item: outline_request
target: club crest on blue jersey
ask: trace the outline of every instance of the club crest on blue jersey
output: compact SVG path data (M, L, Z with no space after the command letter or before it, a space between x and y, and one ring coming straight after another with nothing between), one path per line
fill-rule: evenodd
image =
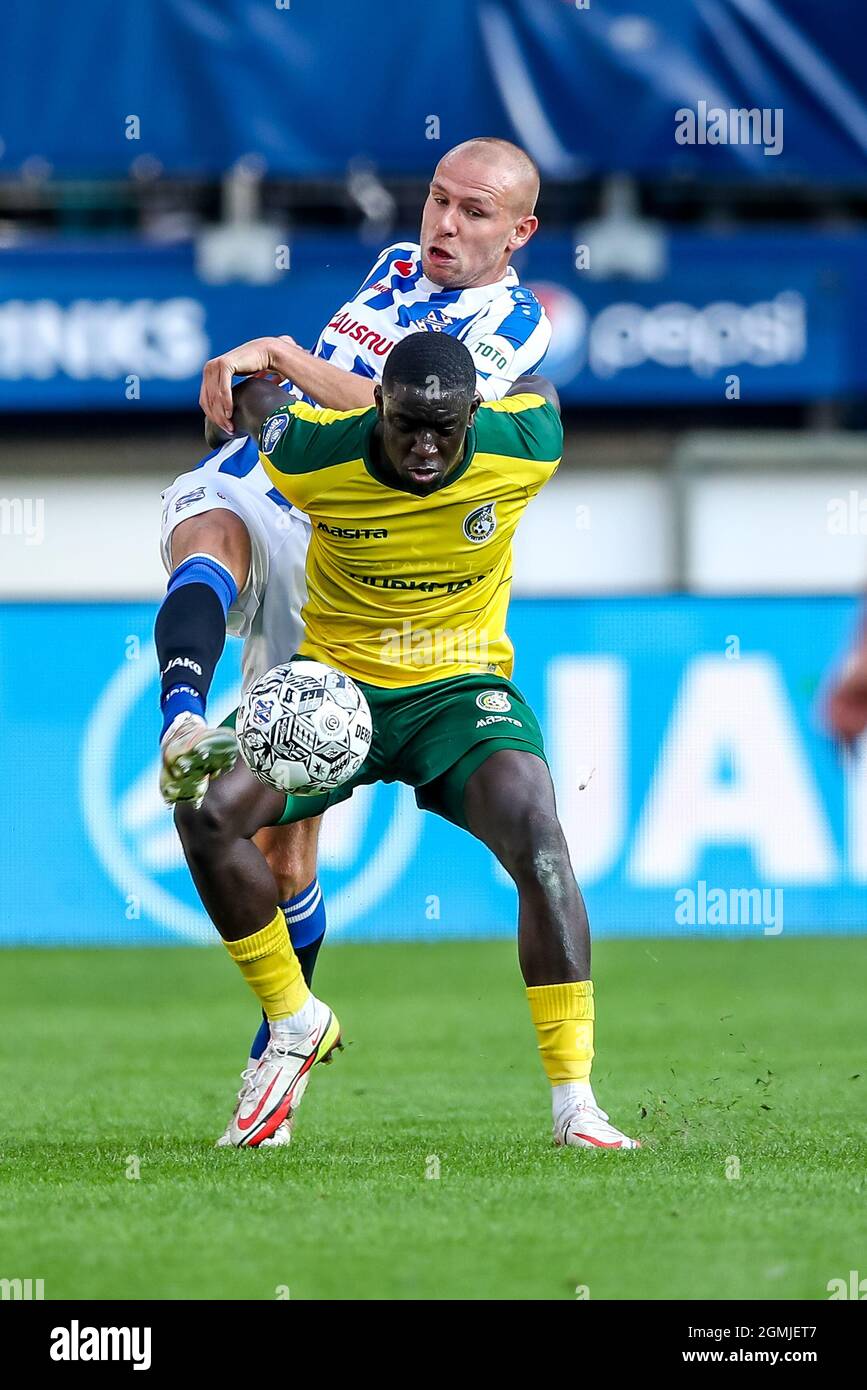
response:
M493 534L496 529L497 521L495 514L495 503L491 502L477 508L467 515L463 524L463 532L466 538L473 543L478 544L487 541Z
M449 331L455 321L439 309L434 308L426 315L415 323L419 330L436 332Z
M261 436L261 448L266 455L270 455L288 426L290 421L289 415L285 413L270 416L266 421Z

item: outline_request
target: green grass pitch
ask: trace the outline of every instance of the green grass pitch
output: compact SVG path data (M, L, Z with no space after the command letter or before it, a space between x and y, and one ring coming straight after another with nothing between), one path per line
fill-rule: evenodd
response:
M0 999L6 1048L0 1090L0 1277L44 1278L46 1298L269 1299L573 1299L582 1285L592 1299L827 1298L827 1282L865 1265L864 943L858 939L779 939L755 941L598 943L596 1094L617 1123L644 1139L643 1151L623 1154L553 1149L548 1098L511 942L324 947L316 987L341 1015L347 1047L331 1068L316 1068L288 1150L215 1151L257 1015L255 1003L220 950L3 952Z

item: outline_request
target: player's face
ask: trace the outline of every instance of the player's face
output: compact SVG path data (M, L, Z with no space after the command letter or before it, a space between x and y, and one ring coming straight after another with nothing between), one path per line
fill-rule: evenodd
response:
M495 170L488 169L476 158L445 160L437 169L423 210L421 230L422 267L427 278L444 288L468 288L495 282L504 276L511 255L528 241L538 224L535 216L517 215L511 185Z
M426 495L444 484L463 458L467 428L474 417L479 402L477 397L469 400L459 394L440 395L433 400L424 389L394 382L385 392L378 386L374 389L381 426L381 442L385 459L396 475L400 486L419 495Z

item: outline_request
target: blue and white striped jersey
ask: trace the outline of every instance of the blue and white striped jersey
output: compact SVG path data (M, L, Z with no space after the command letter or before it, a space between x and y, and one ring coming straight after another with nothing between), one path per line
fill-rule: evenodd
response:
M345 370L379 381L385 357L394 345L409 333L421 330L453 333L466 344L475 359L480 396L487 400L500 398L519 377L539 369L550 342L551 326L534 292L519 285L517 273L510 267L501 281L469 289L444 289L426 278L422 270L420 245L400 242L383 250L355 296L334 314L315 343L314 354Z

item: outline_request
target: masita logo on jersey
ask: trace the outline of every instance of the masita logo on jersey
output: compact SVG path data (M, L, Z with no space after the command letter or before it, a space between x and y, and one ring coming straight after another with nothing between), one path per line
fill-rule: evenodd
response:
M128 935L144 942L169 937L208 945L214 941L214 930L197 900L171 816L161 799L158 787L159 758L156 736L159 687L155 658L123 661L103 690L85 727L79 762L79 793L85 831L103 871L118 892ZM331 810L324 824L320 849L320 875L328 901L329 927L339 929L375 913L402 878L417 852L424 825L409 787L361 787L352 798ZM209 705L209 719L218 723L241 702L240 682L223 676L221 669Z
M476 545L485 542L494 534L497 524L495 512L495 503L491 502L482 505L468 514L463 523L463 532L467 539Z
M388 530L384 528L348 528L337 526L330 526L321 520L317 525L317 530L324 532L329 535L343 539L359 540L364 539L383 539L388 537Z
M289 415L285 413L270 416L265 423L261 436L261 446L264 453L270 455L288 426L290 421Z

